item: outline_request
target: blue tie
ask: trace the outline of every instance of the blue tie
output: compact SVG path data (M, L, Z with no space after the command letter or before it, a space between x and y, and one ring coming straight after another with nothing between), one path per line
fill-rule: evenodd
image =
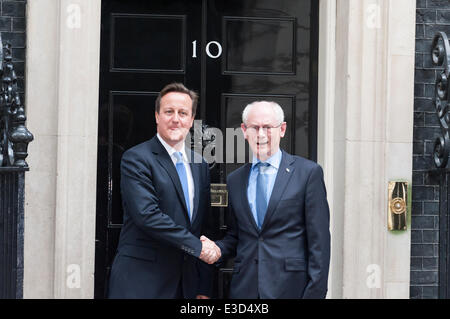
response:
M264 220L267 209L268 204L267 193L268 179L268 175L263 173L265 168L271 165L268 163L259 162L256 166L257 170L258 169L256 185L256 209L258 221L258 227L261 228Z
M190 211L188 182L187 180L187 176L185 167L183 163L182 154L181 152L175 152L174 155L177 160L176 164L176 168L182 187L186 204L187 209L190 220L192 219Z

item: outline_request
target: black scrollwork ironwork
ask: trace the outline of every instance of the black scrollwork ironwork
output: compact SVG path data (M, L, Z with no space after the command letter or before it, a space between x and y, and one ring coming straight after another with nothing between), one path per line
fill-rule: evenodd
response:
M33 141L33 136L25 126L26 117L23 106L20 99L17 86L17 78L12 61L12 48L10 43L3 44L0 34L0 43L1 47L0 54L0 74L2 81L0 85L0 167L7 167L11 166L22 167L28 167L25 159L28 155L27 150L29 142Z
M191 149L198 151L202 151L202 155L204 150L208 145L212 150L213 153L215 150L215 134L211 132L214 128L202 123L201 125L195 125L191 128L190 132L191 136ZM213 161L212 162L208 162L210 170L214 168L217 162Z
M449 133L450 121L450 95L449 91L450 79L450 44L446 33L442 32L437 32L433 40L431 53L432 61L435 66L442 66L443 70L437 70L437 75L436 77L434 102L436 113L439 119L442 135L436 139L434 151L434 159L435 165L438 169L433 169L429 171L430 176L439 178L439 298L449 298L450 294L450 283L449 279L450 261L449 231L450 219L450 170L446 168L448 162L450 151L450 137Z

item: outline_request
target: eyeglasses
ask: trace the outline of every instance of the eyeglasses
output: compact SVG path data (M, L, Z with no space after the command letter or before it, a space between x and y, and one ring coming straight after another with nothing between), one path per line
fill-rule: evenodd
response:
M261 126L246 126L247 130L248 130L252 133L257 133L262 129L264 133L270 132L270 129L279 128L283 123L278 124L280 125L274 126L267 125Z

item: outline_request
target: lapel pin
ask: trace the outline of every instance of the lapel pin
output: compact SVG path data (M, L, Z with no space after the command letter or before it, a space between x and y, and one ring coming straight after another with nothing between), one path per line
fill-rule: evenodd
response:
M286 171L289 172L290 172L289 168L286 168Z

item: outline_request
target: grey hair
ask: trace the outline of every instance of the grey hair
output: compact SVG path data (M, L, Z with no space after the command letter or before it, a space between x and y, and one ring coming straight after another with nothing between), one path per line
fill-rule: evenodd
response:
M247 122L248 116L252 108L255 104L262 103L266 103L270 105L271 106L274 113L279 124L280 124L284 122L284 112L280 105L278 103L271 101L254 101L246 106L243 111L242 114L242 121L245 125Z

